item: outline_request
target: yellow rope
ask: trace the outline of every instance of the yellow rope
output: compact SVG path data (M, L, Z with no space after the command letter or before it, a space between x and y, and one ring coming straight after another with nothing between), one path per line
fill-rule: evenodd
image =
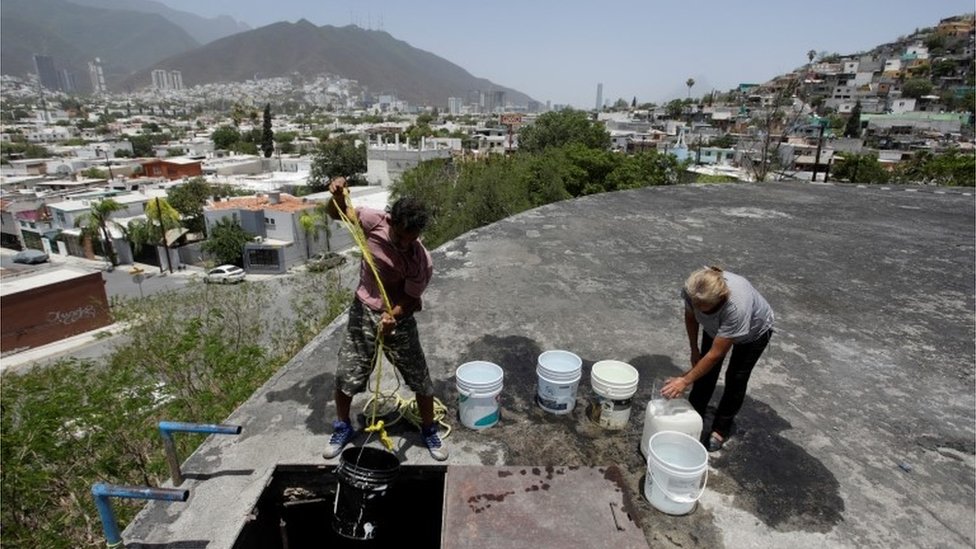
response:
M374 373L376 380L374 394L367 403L366 408L372 404L370 423L364 430L369 433L378 433L381 442L389 451L393 450L394 443L385 430L385 426L394 424L404 417L419 428L422 420L419 411L419 407L415 398L407 400L402 398L395 389L392 394L385 395L379 390L382 375L383 335L381 328L377 331L376 346L376 353L374 357ZM392 318L393 314L392 306L375 264L375 261L367 245L367 239L358 218L354 213L347 187L343 187L344 201L348 212L343 212L333 197L333 203L342 221L350 233L372 273L379 289L387 312ZM383 420L376 422L377 408L382 397L395 400L399 416L387 425ZM443 420L446 415L446 406L435 396L434 401L434 421L445 428L443 439L450 434L451 428ZM354 215L347 215L350 211Z

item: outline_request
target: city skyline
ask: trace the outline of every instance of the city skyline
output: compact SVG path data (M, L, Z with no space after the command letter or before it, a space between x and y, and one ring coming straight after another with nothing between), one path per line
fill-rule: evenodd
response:
M943 0L935 6L905 0L846 3L839 0L825 0L812 9L800 9L792 3L763 0L732 7L712 1L692 11L680 3L655 4L635 1L618 2L598 12L591 4L576 1L559 4L559 8L501 0L488 9L435 0L425 3L423 10L386 0L332 2L327 5L310 5L300 0L282 0L272 5L254 0L212 0L203 4L192 0L161 0L170 7L207 17L228 15L255 28L276 22L306 19L318 26L358 24L362 28L387 31L394 37L453 62L474 75L523 92L542 103L565 104L589 110L594 105L596 84L603 83L603 99L658 103L687 96L686 79L693 78L696 84L690 95L699 96L712 90L726 91L742 82L762 82L807 63L807 51L849 54L870 49L922 28L936 25L940 19L973 11L972 0Z

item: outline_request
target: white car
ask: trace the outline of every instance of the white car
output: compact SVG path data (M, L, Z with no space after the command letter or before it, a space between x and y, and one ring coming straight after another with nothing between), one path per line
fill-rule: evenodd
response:
M243 281L246 274L243 269L234 265L227 264L216 267L206 272L204 281L208 283L237 283Z

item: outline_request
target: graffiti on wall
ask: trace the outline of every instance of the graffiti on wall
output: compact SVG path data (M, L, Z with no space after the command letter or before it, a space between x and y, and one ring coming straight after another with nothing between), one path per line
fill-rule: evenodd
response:
M69 325L82 320L97 317L97 311L95 305L89 305L66 311L52 311L47 313L47 319L49 323L55 323L63 325Z

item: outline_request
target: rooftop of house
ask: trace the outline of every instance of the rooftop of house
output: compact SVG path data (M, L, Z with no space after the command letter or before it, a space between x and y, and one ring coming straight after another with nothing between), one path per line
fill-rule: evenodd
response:
M235 197L222 199L218 202L211 202L206 209L211 211L235 209L255 211L266 210L285 212L298 212L313 207L315 202L298 198L286 193L279 193L277 200L273 198L274 193L245 197Z
M469 467L619 467L619 488L633 504L627 511L653 547L740 547L973 546L976 527L972 490L976 419L974 372L976 217L972 189L788 183L665 186L596 195L547 205L469 232L431 252L436 270L417 321L437 395L447 406L451 450L446 476ZM704 264L719 264L752 280L777 313L773 342L753 372L745 403L725 451L710 455L708 484L695 512L676 518L653 509L639 492L648 465L637 449L653 381L688 369L688 349L679 290L688 273ZM123 533L128 548L231 548L277 466L334 466L320 457L331 432L336 355L345 322L344 315L334 321L225 421L244 427L240 435L209 438L183 463L188 502L151 502ZM586 417L592 364L604 358L633 364L640 376L628 427L621 431L604 431ZM455 368L471 360L493 361L504 369L500 423L478 432L458 424ZM575 410L568 415L549 415L535 404L537 356L547 349L568 349L585 360ZM433 465L417 433L402 422L389 429L403 466ZM535 493L519 490L519 497L497 497L471 517L471 525L508 512ZM591 517L556 516L555 525L593 524ZM580 489L573 498L603 498L602 493ZM538 517L518 515L527 533ZM358 396L352 407L358 414L368 395Z

